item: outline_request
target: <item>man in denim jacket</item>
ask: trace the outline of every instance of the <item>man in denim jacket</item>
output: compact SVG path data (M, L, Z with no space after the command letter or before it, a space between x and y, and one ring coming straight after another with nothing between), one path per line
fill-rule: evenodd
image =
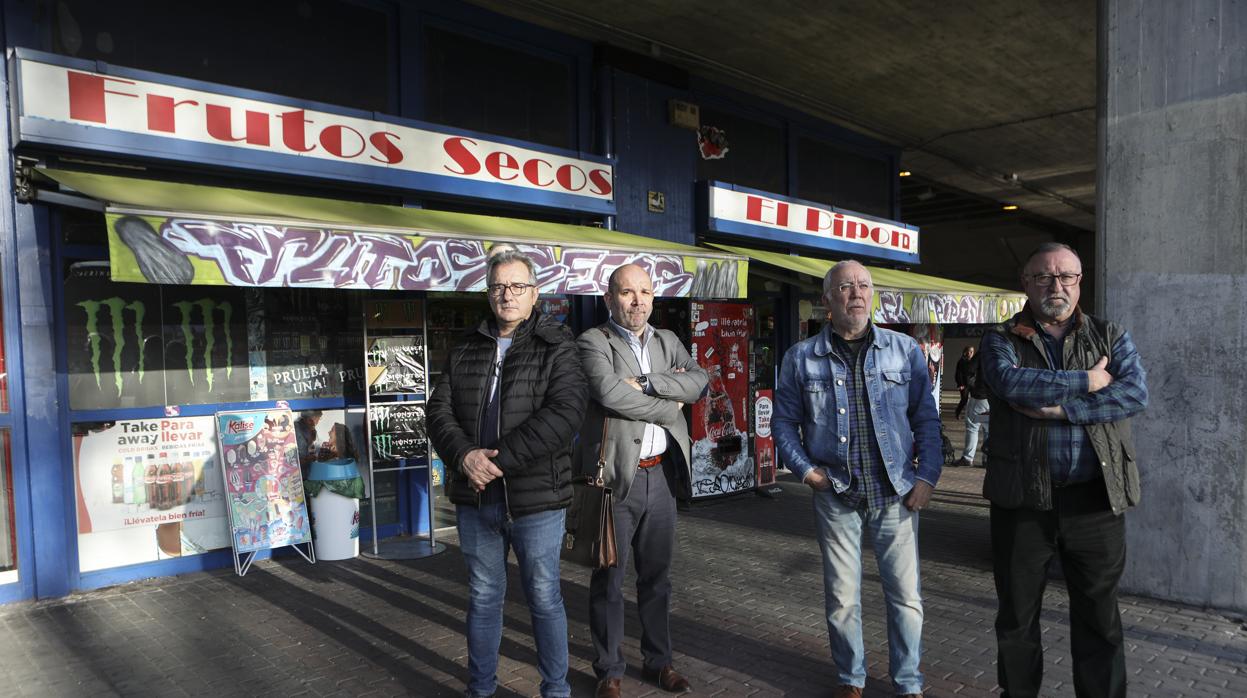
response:
M942 468L940 427L925 357L913 337L873 326L870 321L873 287L869 270L855 261L837 263L824 278L824 299L832 321L821 333L792 347L785 355L776 392L773 425L777 445L788 467L813 490L814 509L824 571L825 603L832 654L838 675L834 697L860 696L867 675L861 625L861 543L864 530L873 544L888 607L889 671L896 694L904 696L922 695L923 679L919 669L923 611L919 580L918 513L928 502Z

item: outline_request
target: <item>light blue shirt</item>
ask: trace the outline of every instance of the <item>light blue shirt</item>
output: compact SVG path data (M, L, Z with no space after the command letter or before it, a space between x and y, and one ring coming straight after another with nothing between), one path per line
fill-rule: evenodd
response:
M648 323L643 331L642 337L638 338L634 333L615 322L612 317L609 322L611 326L628 344L637 359L643 374L649 374L651 368L648 345L654 331ZM663 454L667 448L667 435L663 429L652 423L647 423L644 432L639 456L642 460Z

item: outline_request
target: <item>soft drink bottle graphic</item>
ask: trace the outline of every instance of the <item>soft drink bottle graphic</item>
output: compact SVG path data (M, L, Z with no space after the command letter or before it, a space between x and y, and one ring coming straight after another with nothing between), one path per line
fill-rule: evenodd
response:
M170 507L172 502L173 496L172 470L168 461L168 453L162 452L158 460L156 480L156 489L157 493L156 506L159 509L166 509Z
M177 502L180 506L187 503L191 500L194 490L196 480L194 467L192 463L192 454L189 452L183 452L179 463L180 471L180 490Z
M135 499L135 482L133 468L133 458L127 456L123 461L122 467L123 491L123 502L126 504L133 504Z
M116 456L110 471L112 500L113 503L124 503L124 478L123 474L124 466L123 458L120 456Z
M158 470L155 454L148 454L144 471L145 500L149 508L158 508L159 499L158 486Z

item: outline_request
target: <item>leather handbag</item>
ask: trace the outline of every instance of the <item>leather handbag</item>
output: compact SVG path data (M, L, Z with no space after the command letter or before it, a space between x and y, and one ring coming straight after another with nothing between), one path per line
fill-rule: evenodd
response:
M573 490L572 502L567 512L561 556L563 560L597 569L608 569L617 565L617 549L614 524L612 489L604 486L605 453L608 419L603 427L602 441L596 475L577 478L572 484Z

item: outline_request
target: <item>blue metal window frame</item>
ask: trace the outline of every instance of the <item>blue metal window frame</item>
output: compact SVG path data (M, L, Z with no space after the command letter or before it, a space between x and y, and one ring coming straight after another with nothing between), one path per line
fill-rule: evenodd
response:
M7 430L10 435L9 461L12 493L12 509L17 581L0 585L0 604L33 597L36 590L33 507L26 436L26 422L30 419L25 400L25 360L21 338L23 327L17 269L18 230L10 178L0 178L0 200L5 202L0 209L0 223L8 233L0 236L0 309L3 316L3 341L9 399L8 411L0 413L0 430ZM11 153L6 149L0 162L11 172ZM8 522L3 520L2 524L7 528Z

